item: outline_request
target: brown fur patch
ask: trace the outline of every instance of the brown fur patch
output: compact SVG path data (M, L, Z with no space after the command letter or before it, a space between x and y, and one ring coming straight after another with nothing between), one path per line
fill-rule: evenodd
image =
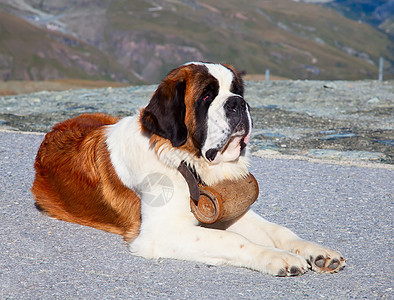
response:
M115 124L119 119L103 114L86 114L76 118L68 120L55 126L53 130L47 134L39 149L34 166L36 171L36 176L33 184L32 191L35 197L37 207L53 217L63 220L89 226L122 235L126 241L130 241L138 235L141 221L140 210L140 200L135 193L123 185L112 166L106 144L105 125Z

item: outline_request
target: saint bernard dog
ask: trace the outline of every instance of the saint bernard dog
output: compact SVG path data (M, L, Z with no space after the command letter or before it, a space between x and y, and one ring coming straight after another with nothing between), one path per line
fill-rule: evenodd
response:
M130 249L133 254L147 258L171 258L196 261L216 265L224 264L248 268L279 276L293 276L302 274L309 269L322 273L334 273L345 267L345 259L340 253L300 238L288 229L265 220L250 209L239 218L216 226L200 224L191 212L188 184L178 170L181 163L185 163L200 181L208 185L217 184L224 180L236 180L248 175L248 162L247 147L252 125L249 106L243 97L244 89L242 80L233 67L221 64L197 62L191 62L172 70L160 84L146 107L136 115L119 119L103 114L85 114L58 124L46 136L39 149L35 163L36 176L32 188L37 208L52 217L92 227L121 235L130 243ZM161 199L158 204L152 198Z

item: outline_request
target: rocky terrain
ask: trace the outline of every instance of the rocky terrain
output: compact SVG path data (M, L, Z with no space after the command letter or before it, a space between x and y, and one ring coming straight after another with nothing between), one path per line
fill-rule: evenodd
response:
M259 156L273 156L289 155L297 157L359 162L373 162L394 164L394 81L292 81L284 80L264 82L247 81L245 97L251 106L254 128L250 147L252 154ZM0 97L0 126L3 130L48 132L55 123L86 112L102 112L120 116L127 116L135 113L148 102L157 85L144 85L121 88L86 89L52 92L43 91L31 94Z
M6 81L0 81L0 96L23 94L25 94L42 91L61 91L73 89L90 89L94 88L115 87L124 87L129 85L119 82L111 81L107 81L74 79L55 79L57 80L37 81L18 81L14 80Z

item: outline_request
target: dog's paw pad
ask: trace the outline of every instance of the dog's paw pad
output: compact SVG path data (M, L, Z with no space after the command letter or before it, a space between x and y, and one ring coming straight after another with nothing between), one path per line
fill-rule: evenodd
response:
M295 246L292 251L292 252L300 255L305 258L309 265L311 270L321 273L333 273L337 272L341 270L345 267L346 263L346 259L338 252L317 244L303 240L299 240L294 244Z
M284 268L280 269L277 275L279 277L296 276L297 276L301 275L307 271L306 269L297 267L298 266L293 266L289 268Z
M345 267L346 263L346 261L344 257L340 256L341 257L332 258L329 256L319 255L315 258L311 257L307 260L311 267L311 269L317 272L322 273L333 273L337 272L341 270Z
M287 270L285 268L281 268L283 269L280 269L277 275L279 277L286 277L287 275Z
M337 269L340 264L340 261L337 259L333 259L329 264L327 267L329 270L333 270Z
M315 265L319 267L320 268L324 268L326 262L326 258L322 255L319 255L314 261Z
M290 276L298 276L304 273L305 271L305 270L303 271L299 268L295 266L292 266L290 269Z

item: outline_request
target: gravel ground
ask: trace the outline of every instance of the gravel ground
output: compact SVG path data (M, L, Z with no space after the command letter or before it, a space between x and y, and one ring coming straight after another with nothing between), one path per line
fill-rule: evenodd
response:
M394 81L379 82L375 81L337 81L333 82L311 81L285 81L255 82L247 81L245 96L252 108L254 127L251 149L254 154L260 156L284 154L319 159L358 162L365 161L390 164L394 164ZM0 128L14 130L47 132L56 122L87 112L103 112L121 116L133 114L147 103L156 87L155 85L120 88L114 88L57 92L42 92L25 95L0 97Z
M292 159L252 158L252 171L260 185L260 196L253 208L268 219L293 229L302 237L316 241L341 251L348 259L348 266L340 273L329 275L316 274L310 271L302 276L294 278L277 278L246 269L223 266L216 267L198 263L173 260L148 260L131 255L121 237L91 228L52 219L40 214L34 207L30 189L34 176L32 164L43 135L0 132L0 225L0 299L196 299L356 299L393 299L393 218L393 166L385 164L375 164L361 167L303 161Z

